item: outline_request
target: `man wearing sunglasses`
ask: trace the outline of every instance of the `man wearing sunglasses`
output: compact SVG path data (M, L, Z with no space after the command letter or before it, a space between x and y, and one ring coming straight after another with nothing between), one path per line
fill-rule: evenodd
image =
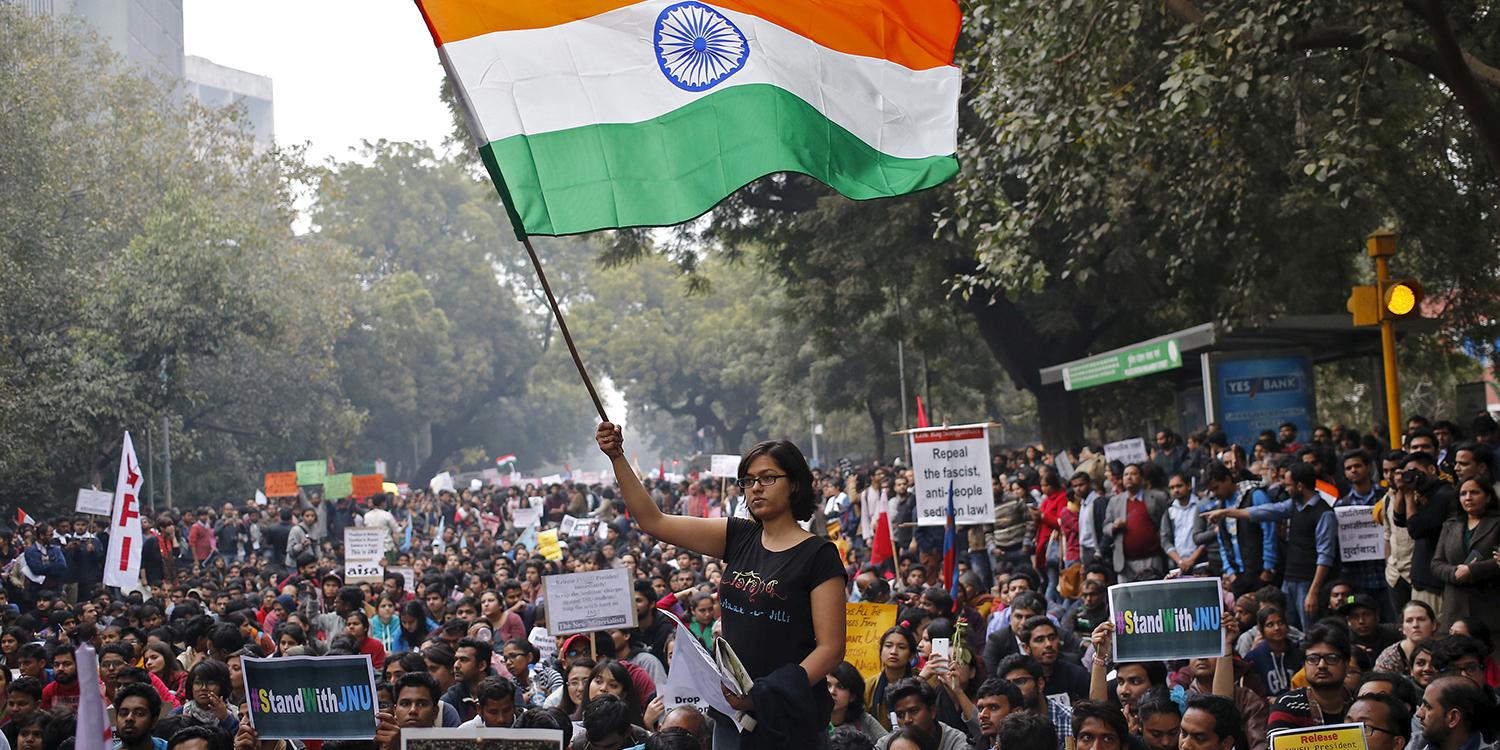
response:
M1303 642L1305 658L1304 674L1308 681L1308 687L1292 690L1277 698L1271 709L1268 725L1268 730L1287 729L1300 729L1343 722L1354 696L1344 684L1352 654L1352 646L1346 631L1329 625L1318 625L1308 631Z

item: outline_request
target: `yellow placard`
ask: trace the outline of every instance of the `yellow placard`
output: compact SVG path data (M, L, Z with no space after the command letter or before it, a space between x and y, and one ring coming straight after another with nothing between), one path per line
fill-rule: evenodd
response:
M1362 724L1352 723L1326 726L1303 730L1283 730L1269 735L1269 750L1368 750Z
M858 603L846 603L846 644L845 659L857 668L866 681L872 679L880 672L880 639L882 634L896 624L898 606L894 604Z
M558 533L557 529L548 529L537 534L538 552L543 555L546 559L554 561L561 561L563 557L558 539Z

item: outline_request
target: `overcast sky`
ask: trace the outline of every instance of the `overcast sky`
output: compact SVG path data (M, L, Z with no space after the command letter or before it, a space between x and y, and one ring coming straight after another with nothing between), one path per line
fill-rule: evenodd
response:
M434 47L414 1L400 0L184 0L184 31L186 53L273 78L276 140L282 144L310 142L310 156L315 162L329 156L346 158L362 139L424 140L437 147L450 131L450 117L437 95L443 73Z

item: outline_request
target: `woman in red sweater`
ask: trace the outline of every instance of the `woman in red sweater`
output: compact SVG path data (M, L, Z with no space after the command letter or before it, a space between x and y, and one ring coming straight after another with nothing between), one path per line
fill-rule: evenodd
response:
M1042 490L1044 494L1039 510L1031 511L1037 530L1034 562L1036 571L1045 573L1048 581L1046 594L1050 602L1057 599L1056 584L1064 557L1065 536L1063 526L1063 515L1067 507L1067 493L1056 471L1049 471L1042 476Z
M368 616L362 611L356 610L347 614L345 622L345 634L353 638L358 648L357 653L368 654L376 671L383 668L386 655L385 649L379 640L369 636L370 626Z

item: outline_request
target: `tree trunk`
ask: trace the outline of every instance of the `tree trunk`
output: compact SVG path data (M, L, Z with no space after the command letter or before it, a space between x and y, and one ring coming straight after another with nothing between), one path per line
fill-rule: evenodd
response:
M867 398L866 405L868 414L871 420L875 447L875 458L883 462L886 457L886 429L884 425L884 416L876 406L873 398Z
M418 467L413 478L413 486L424 486L427 481L441 471L448 458L461 447L457 435L457 431L449 429L446 425L435 424L431 425L431 450Z

